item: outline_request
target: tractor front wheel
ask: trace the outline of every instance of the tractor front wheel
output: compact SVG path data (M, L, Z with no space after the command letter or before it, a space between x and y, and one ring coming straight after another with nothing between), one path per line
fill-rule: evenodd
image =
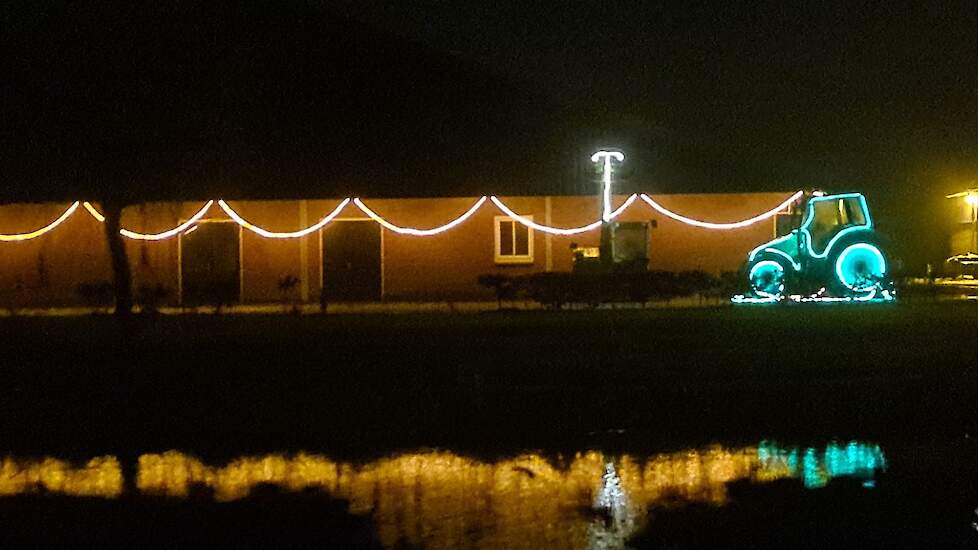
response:
M748 274L748 278L751 289L757 296L767 298L779 296L783 295L785 287L785 271L784 267L780 262L770 259L764 259L753 264L750 268Z

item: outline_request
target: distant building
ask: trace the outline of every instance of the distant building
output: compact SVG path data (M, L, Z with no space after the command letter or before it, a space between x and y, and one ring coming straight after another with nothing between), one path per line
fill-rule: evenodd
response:
M313 225L336 208L340 200L231 201L227 203L246 223L236 223L216 201L202 217L183 231L159 240L126 239L135 289L161 288L165 304L192 304L218 295L224 303L318 302L323 295L329 301L403 301L490 300L493 292L478 285L477 276L490 273L515 274L572 270L572 247L597 247L601 230L596 228L574 235L556 235L529 228L486 201L460 224L435 235L402 234L377 222L351 201L330 223L299 238L276 238L275 232L293 232ZM84 296L112 280L103 225L81 205L55 229L30 240L0 242L0 307L79 305L90 299ZM650 221L649 268L668 271L701 270L715 274L740 268L750 248L773 237L778 216L744 227L722 230L691 226L658 213L638 199L616 219L623 221ZM656 195L652 198L667 208L690 218L720 222L744 220L778 206L790 193ZM586 226L601 217L601 199L596 196L524 196L499 198L507 207L537 224L561 228ZM363 199L368 208L394 226L424 229L441 226L467 212L479 198ZM202 203L171 202L132 206L123 213L123 228L150 234L179 226L201 209ZM65 204L20 204L0 206L0 235L23 234L44 226L64 212ZM615 196L614 206L622 205L627 196Z
M978 264L978 190L972 189L946 196L953 201L952 225L949 237L949 244L950 256L947 261L949 273L959 273L974 274Z

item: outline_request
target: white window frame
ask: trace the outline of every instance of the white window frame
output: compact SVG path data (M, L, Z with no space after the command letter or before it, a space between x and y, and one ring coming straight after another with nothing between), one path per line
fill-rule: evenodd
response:
M525 226L517 220L508 216L494 216L494 258L496 264L532 264L534 261L534 235L533 228ZM527 231L528 243L526 255L501 255L501 222L512 222L514 226L513 237L513 251L516 249L515 237L517 229L524 229ZM533 221L533 215L522 216L528 220Z

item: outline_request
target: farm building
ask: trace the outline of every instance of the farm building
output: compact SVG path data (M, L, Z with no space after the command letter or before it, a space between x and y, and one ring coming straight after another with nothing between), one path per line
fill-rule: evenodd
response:
M600 236L601 198L596 196L514 196L398 199L236 201L147 203L125 209L122 220L135 289L158 288L167 304L193 304L218 298L223 303L319 302L321 296L330 301L417 301L490 300L494 294L476 282L480 275L571 271L573 260L572 248L598 247ZM0 206L0 304L6 307L41 307L83 304L87 292L111 282L110 260L98 204L11 204ZM785 210L789 192L768 193L613 196L618 221L646 222L648 269L671 271L700 270L714 274L739 268L749 250L775 233L778 217L772 214ZM735 222L770 213L758 222L734 227L705 227L655 210L649 201L683 217L711 222Z

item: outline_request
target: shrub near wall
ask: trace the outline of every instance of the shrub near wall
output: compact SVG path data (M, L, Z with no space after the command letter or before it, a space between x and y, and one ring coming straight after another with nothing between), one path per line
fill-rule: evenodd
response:
M497 274L483 275L478 278L479 284L494 290L499 301L521 298L530 299L552 309L558 309L569 303L581 303L595 306L602 303L623 302L645 302L663 300L684 296L715 294L722 280L701 271L689 271L678 273L663 271L648 271L636 273L575 273L561 272L539 273L513 277Z

